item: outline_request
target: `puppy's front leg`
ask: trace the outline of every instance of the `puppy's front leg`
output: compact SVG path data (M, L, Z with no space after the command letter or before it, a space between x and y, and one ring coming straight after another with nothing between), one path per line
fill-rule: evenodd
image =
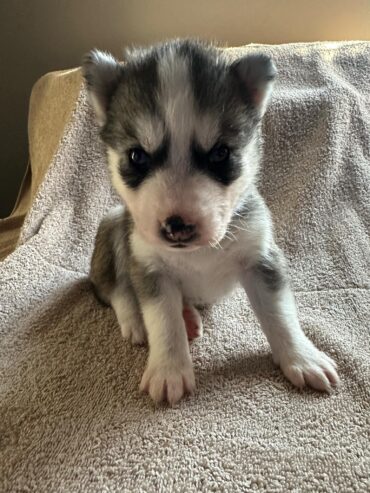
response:
M179 401L186 392L192 393L195 387L195 382L184 320L182 314L183 306L182 295L176 284L167 277L154 273L146 274L136 281L137 290L148 335L149 349L149 356L146 369L142 378L140 387L142 391L147 391L155 402L166 400L172 405Z
M273 247L265 258L260 258L257 263L243 272L242 283L247 293L254 311L271 346L274 362L280 366L284 374L295 386L302 387L307 384L318 390L328 391L339 382L335 362L324 353L318 350L310 340L304 334L299 324L294 297L289 285L285 259L277 247Z

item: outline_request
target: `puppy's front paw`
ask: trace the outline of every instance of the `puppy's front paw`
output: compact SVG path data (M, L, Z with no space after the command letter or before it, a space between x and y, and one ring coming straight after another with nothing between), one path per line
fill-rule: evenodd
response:
M152 364L149 362L141 381L140 388L141 391L148 392L152 399L157 403L166 401L171 405L175 404L187 393L193 393L195 386L195 381L193 369L190 361L183 364L174 361L169 362L165 365L161 364Z
M278 358L274 358L275 362L279 364L286 377L296 386L301 388L305 386L306 384L317 390L322 391L331 392L334 386L338 385L340 381L336 369L336 363L328 356L324 353L318 350L309 340L305 340L304 342L288 350Z

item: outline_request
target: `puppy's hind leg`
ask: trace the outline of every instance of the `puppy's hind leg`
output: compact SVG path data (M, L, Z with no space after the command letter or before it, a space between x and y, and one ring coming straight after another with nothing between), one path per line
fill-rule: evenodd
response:
M130 340L134 344L138 345L145 344L147 339L144 323L137 301L136 296L131 287L127 286L123 287L118 285L112 293L111 298L111 303L117 318L118 323L120 327L123 338Z
M100 224L96 237L91 263L90 277L96 296L104 303L113 307L124 339L129 339L135 344L143 344L147 338L141 313L129 275L130 253L128 241L128 236L130 229L130 219L127 212L125 213L121 206L110 211Z
M187 335L189 341L202 337L203 333L203 326L201 317L198 310L191 304L184 301L183 310L183 318L184 318Z

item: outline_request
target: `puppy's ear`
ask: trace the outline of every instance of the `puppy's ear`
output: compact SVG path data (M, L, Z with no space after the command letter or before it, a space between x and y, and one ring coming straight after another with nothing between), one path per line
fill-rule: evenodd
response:
M123 69L116 59L111 54L94 49L84 56L82 64L82 73L86 83L91 103L95 111L99 125L103 125L106 121L106 116L111 98L121 78Z
M242 91L244 91L251 105L259 111L260 117L264 114L267 104L277 72L276 68L271 59L271 58L263 54L249 54L237 60L231 64L231 73L238 78L241 84Z

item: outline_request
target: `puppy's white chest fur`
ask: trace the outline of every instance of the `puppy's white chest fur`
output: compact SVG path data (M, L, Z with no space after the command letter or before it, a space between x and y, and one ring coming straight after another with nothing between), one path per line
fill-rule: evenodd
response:
M183 295L186 299L195 304L212 303L229 293L234 287L238 279L240 269L240 265L236 253L236 248L230 248L230 252L216 251L209 249L198 253L197 251L179 255L171 254L164 261L173 276L177 279L180 284Z
M243 261L245 262L246 255L244 254L245 238L241 235L240 242L232 242L226 241L220 245L219 249L211 248L200 249L192 252L173 252L155 248L142 240L135 232L132 237L132 244L134 256L151 270L159 270L174 278L181 288L184 298L188 301L195 304L209 304L215 302L232 291L239 279Z

